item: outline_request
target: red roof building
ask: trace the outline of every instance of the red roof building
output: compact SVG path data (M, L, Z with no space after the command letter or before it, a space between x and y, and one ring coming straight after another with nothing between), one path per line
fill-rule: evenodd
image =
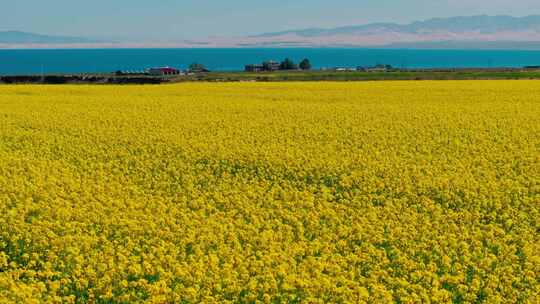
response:
M180 70L178 69L173 68L169 67L160 67L158 68L152 68L148 69L148 73L152 75L176 75L180 74Z

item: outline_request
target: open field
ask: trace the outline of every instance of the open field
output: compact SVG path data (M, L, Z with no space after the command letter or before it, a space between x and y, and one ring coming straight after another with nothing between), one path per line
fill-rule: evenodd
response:
M236 72L215 72L194 76L192 80L219 81L277 81L281 82L286 81L375 81L398 80L487 80L504 79L508 80L513 79L540 79L540 71L536 70L508 69L458 69L454 70L432 70L377 72L347 71L285 71L256 73Z
M191 83L154 86L0 86L0 303L375 303L538 303L540 288L540 81L498 81L215 83Z

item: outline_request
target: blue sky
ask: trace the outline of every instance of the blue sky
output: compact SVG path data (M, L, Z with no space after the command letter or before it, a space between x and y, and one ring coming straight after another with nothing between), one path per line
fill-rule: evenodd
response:
M315 27L330 27L361 24L372 22L394 22L403 23L435 17L444 17L481 14L507 14L517 16L540 14L540 1L536 0L330 0L279 0L269 1L247 0L95 0L88 1L78 0L11 0L0 3L0 30L16 30L52 34L161 40L168 39L204 38L210 36L238 36L291 29Z

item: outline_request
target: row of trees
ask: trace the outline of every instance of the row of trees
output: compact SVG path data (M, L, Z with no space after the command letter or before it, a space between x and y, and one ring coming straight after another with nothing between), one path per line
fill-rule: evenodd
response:
M313 67L312 66L310 62L309 59L303 59L298 65L294 63L294 61L289 58L286 58L285 60L280 63L280 69L283 70L295 70L299 69L304 70L309 70Z

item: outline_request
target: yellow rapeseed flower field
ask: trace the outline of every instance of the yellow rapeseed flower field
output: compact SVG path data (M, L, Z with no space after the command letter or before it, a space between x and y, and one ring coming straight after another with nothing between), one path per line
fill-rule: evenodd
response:
M320 83L200 83L152 86L0 86L0 303L479 303L540 303L540 81L428 81L424 82Z

